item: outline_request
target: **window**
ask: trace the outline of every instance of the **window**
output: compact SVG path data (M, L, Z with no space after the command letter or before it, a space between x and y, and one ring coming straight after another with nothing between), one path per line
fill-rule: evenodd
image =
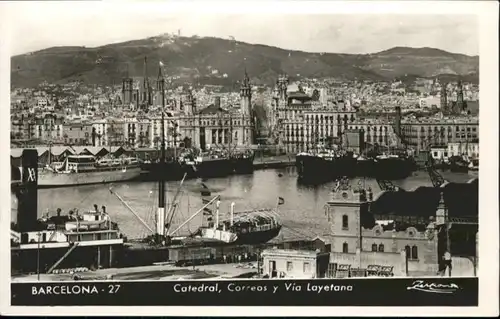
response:
M310 269L310 263L308 262L304 262L303 265L303 273L309 273Z
M342 218L342 229L344 230L348 230L348 217L347 215L343 215Z
M342 249L343 253L348 253L348 243L344 242L343 245Z
M416 260L418 259L418 248L417 246L413 246L411 250L411 259Z
M405 246L405 251L406 257L407 259L411 259L411 250L410 246L406 245L408 246Z
M287 271L289 272L293 270L293 262L289 261L287 261Z
M379 252L384 252L384 245L383 244L379 244L378 249Z
M373 243L375 244L372 244L372 252L376 252L377 250L377 244Z

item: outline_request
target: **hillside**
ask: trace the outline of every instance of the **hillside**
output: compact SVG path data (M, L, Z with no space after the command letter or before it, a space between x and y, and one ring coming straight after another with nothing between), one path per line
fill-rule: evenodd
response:
M93 84L105 84L120 83L122 78L128 74L135 77L143 75L143 57L148 56L148 76L156 76L160 59L165 65L165 72L170 75L179 77L178 82L193 81L203 84L216 84L231 86L241 79L245 66L254 84L273 84L279 74L286 73L292 78L301 77L332 77L350 79L389 80L407 74L412 74L423 77L434 77L443 74L455 76L467 75L473 78L477 77L479 66L479 58L456 54L430 48L414 48L398 47L377 53L365 55L325 53L312 53L287 50L269 46L252 44L216 38L178 37L164 35L155 37L102 46L94 48L78 47L55 47L12 57L11 70L12 82L14 86L33 86L45 80L52 83L64 83L69 81L78 80ZM227 79L221 76L227 73Z

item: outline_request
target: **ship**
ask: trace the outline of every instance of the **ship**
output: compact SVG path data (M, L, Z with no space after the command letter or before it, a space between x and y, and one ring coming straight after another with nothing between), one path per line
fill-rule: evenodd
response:
M187 174L187 178L197 178L196 169L192 167L195 165L195 157L193 154L193 150L189 149L184 149L177 156L177 152L175 149L173 156L166 158L162 164L159 158L153 159L147 159L141 162L141 180L152 181L157 181L162 178L168 181L177 181L182 179L185 173Z
M412 158L404 155L394 154L383 154L381 155L375 156L374 160L373 169L370 174L364 175L364 176L377 178L384 179L403 179L409 176L412 172L416 170L416 165Z
M174 228L173 223L174 215L178 214L179 205L178 198L185 179L189 176L185 171L178 188L168 208L166 204L166 188L164 175L160 174L158 184L158 205L155 216L155 226L151 227L130 207L116 191L110 188L110 192L115 195L151 234L145 237L125 242L124 259L131 265L145 265L169 260L169 248L181 246L186 248L207 247L215 247L265 243L278 235L282 227L277 208L284 203L284 198L278 198L276 209L268 209L240 212L235 212L233 203L228 217L220 212L220 195L213 197L207 186L203 184L204 188L201 194L203 206L192 215ZM229 174L233 171L230 162L230 158L225 150L213 149L209 152L200 154L195 157L184 156L186 162L200 176L220 176L221 173ZM165 97L164 82L160 69L159 76L163 105L161 127L161 148L159 165L164 165L165 161L164 106ZM202 219L200 224L195 231L187 235L180 235L180 230L195 218L201 215ZM190 165L192 157L194 165Z
M132 157L120 158L103 158L99 160L94 155L68 155L62 163L51 163L46 166L38 170L38 186L42 188L70 186L117 182L132 180L140 176L141 172L141 168L138 160Z
M42 218L38 218L38 208L37 203L38 193L37 186L38 152L33 149L23 150L21 159L20 178L14 191L17 198L17 220L11 224L11 262L12 274L21 273L34 273L79 272L94 268L117 267L122 251L124 241L117 224L112 222L103 205L102 210L95 209L81 213L76 209L63 214L59 208L55 213L47 213Z
M255 153L249 149L243 150L233 151L230 156L232 168L234 173L239 174L251 174L254 170L254 161Z
M355 176L356 172L356 165L357 161L355 155L351 152L347 152L340 150L323 148L310 152L303 152L296 155L296 163L299 179L306 182L324 182L333 180L343 176Z
M305 181L310 181L325 182L330 180L333 178L333 174L331 174L333 165L334 157L330 152L319 153L321 154L310 152L302 152L296 155L296 166L298 175L300 180Z
M469 169L470 161L466 155L461 155L463 156L451 156L449 159L449 167L451 172L461 172L465 173L469 171Z
M303 152L296 155L296 163L299 179L306 182L325 182L334 180L340 177L371 177L381 179L400 179L408 177L416 168L414 160L409 156L392 153L386 153L380 154L375 152L359 154L341 149L316 148L318 149L308 152Z

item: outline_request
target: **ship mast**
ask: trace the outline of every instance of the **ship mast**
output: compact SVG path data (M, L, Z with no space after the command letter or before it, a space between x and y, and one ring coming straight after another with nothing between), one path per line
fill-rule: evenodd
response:
M166 201L165 186L165 177L162 171L160 175L159 186L159 198L157 216L157 227L156 231L158 240L163 241L165 234L165 205ZM159 83L159 88L161 91L162 106L161 111L161 147L160 160L159 164L160 166L160 170L164 171L165 161L165 114L164 116L165 108L165 81L161 69L161 62L160 62L158 78Z

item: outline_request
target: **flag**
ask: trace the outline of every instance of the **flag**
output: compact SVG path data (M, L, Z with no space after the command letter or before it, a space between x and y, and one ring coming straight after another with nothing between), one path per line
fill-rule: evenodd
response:
M285 202L284 198L280 197L278 199L278 205L283 205Z
M203 189L201 191L201 196L211 196L211 192L210 192L208 187L203 183L201 183Z
M159 62L159 66L162 67L165 65L160 61Z

